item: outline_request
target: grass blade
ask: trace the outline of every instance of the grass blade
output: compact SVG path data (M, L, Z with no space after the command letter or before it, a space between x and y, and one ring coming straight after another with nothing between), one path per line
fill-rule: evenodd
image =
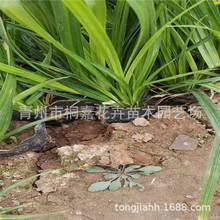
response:
M106 33L101 24L92 12L86 5L82 0L72 1L66 0L62 0L63 2L70 10L76 17L84 27L88 33L93 42L96 42L97 49L98 47L100 51L103 51L103 55L105 58L108 64L112 69L117 74L122 77L124 76L120 62L117 54L109 38Z
M216 135L215 138L212 148L211 155L210 153L209 161L207 166L206 173L204 179L202 190L199 203L200 207L207 207L206 209L202 209L198 214L198 220L207 220L210 209L208 209L208 206L210 206L212 201L212 200L215 190L218 180L220 169L220 139L218 135Z
M191 90L191 93L196 97L200 104L203 109L204 110L216 133L216 135L211 153L208 164L204 180L201 194L199 204L202 208L203 205L208 206L206 205L211 205L212 198L214 194L218 179L220 168L220 110L219 110L205 93L199 90ZM202 209L199 213L198 215L198 219L201 220L207 220L208 218L209 210Z
M12 103L15 92L16 86L16 79L13 75L7 74L7 76L5 80L5 82L0 92L0 141L1 141L10 124L11 119L12 115L13 107L13 103Z
M196 97L199 102L201 106L205 112L216 133L220 138L220 111L217 107L210 99L205 93L197 89L194 90L190 90L191 93Z

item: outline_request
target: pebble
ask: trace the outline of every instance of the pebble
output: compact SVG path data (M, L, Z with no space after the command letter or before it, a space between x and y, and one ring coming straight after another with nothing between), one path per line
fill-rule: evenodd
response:
M161 128L166 129L167 127L167 125L163 124L161 124Z
M61 124L61 127L64 129L68 129L69 127L69 125L67 124Z
M76 215L82 215L82 211L78 210L75 211Z
M189 199L194 199L194 197L190 195L186 195L185 197Z
M133 120L133 124L136 126L138 126L145 127L150 125L150 122L144 118L135 118L137 119Z
M145 142L146 143L153 139L154 137L152 134L148 133L141 134L137 133L133 135L132 136L132 137L135 141L140 142Z

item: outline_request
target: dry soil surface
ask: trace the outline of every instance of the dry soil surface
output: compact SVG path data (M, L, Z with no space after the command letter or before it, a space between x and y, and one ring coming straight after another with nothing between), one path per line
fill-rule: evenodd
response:
M60 157L56 151L57 148L68 145L81 144L91 145L95 144L101 145L108 144L112 146L126 146L126 152L129 152L133 159L134 163L144 165L149 164L162 166L163 170L149 176L143 176L135 182L138 182L146 187L142 193L137 187L131 188L122 188L116 191L105 190L105 191L92 193L88 192L88 188L92 183L103 180L103 174L88 173L82 170L70 172L63 169L34 179L20 187L15 189L4 196L0 198L0 206L5 207L13 206L13 201L18 201L22 204L27 203L32 203L19 214L36 214L50 212L61 212L55 215L37 218L37 219L58 220L125 220L129 219L138 220L159 220L163 219L170 220L191 220L196 219L197 212L193 210L198 203L207 163L210 153L214 136L208 132L205 126L197 120L191 118L185 111L182 114L183 119L176 119L175 110L173 108L171 118L164 118L152 117L149 121L151 125L143 126L136 126L132 123L106 125L96 120L80 120L69 123L56 126L47 126L48 133L50 134L55 142L55 148L49 151L42 153L28 153L23 155L1 159L0 164L0 190L18 181L38 173L46 170L63 168ZM182 151L178 151L170 150L169 147L180 133L186 135L198 141L199 144L196 150ZM220 219L220 184L218 184L213 200L209 219ZM30 129L18 135L18 143L33 134L33 129ZM134 137L146 133L151 134L153 138L147 142L141 141ZM20 126L22 124L14 121L12 128ZM123 161L123 155L119 155L118 162ZM8 144L8 149L14 144Z

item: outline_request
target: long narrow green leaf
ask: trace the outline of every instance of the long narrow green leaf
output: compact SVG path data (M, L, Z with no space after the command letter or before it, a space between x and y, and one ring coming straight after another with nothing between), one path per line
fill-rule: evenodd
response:
M124 76L120 62L117 54L109 38L105 32L102 26L95 16L82 0L72 1L66 0L62 0L63 2L71 11L85 28L93 42L96 42L96 46L102 51L103 51L103 54L106 59L108 64L112 69L117 74L122 77Z
M118 55L120 60L122 60L123 44L126 32L128 18L129 12L129 6L126 1L127 0L120 0L122 1L117 1L115 8L113 24L112 31L112 43Z
M1 91L0 92L0 141L1 141L10 124L11 119L12 115L13 105L12 101L15 93L16 87L16 80L15 76L8 74L6 78L5 82Z
M215 138L212 148L207 167L206 172L204 179L202 190L199 203L200 207L206 207L206 209L204 208L199 211L198 218L198 220L207 220L210 209L207 207L211 207L211 204L213 196L215 191L219 176L220 168L220 139L218 135L216 135Z
M47 82L40 83L35 86L34 86L31 88L22 92L15 96L13 100L13 104L15 104L30 95L42 88L48 85L49 84L53 83L53 82L67 78L68 77L61 77L63 78L58 78L50 80L45 81Z
M28 219L35 218L44 217L50 215L58 214L60 212L55 212L57 213L50 213L40 214L24 215L1 215L0 213L0 219L3 220L8 220L23 219Z
M210 99L205 93L199 90L190 90L191 93L196 97L199 102L201 106L205 112L216 133L220 138L220 111L217 107Z
M204 83L206 84L203 83L199 85L210 89L219 93L220 93L220 85L216 85L212 83Z
M204 110L216 133L216 135L213 146L211 154L209 160L206 172L199 204L201 207L209 205L210 207L215 190L218 179L220 168L220 111L217 107L210 99L205 93L199 90L191 90L191 93L196 97L200 104L203 109ZM207 220L208 215L210 210L206 210L204 209L199 212L198 219L201 220Z
M84 54L82 45L81 28L79 23L77 20L71 13L64 4L60 1L49 1L52 6L56 23L58 34L59 34L62 45L82 57L84 57ZM66 55L69 65L72 70L77 70L78 75L82 71L84 71L82 67L79 64L79 63L67 55Z
M60 42L56 40L40 25L34 20L33 19L30 14L26 11L25 10L20 1L21 0L15 0L12 2L10 1L0 0L0 9L1 9L9 16L24 25L33 30L40 35L49 42L53 44L58 49L74 59L75 60L80 64L86 68L89 72L94 72L92 73L98 72L96 68L94 68L91 64L81 57L72 51L71 51L63 46ZM115 72L123 77L123 73L120 64L118 60L117 55L115 56L111 52L113 51L106 49L101 39L101 41L97 42L101 42L102 48L103 46L110 57L110 58L114 60L116 59L116 61L113 66L119 70L115 71ZM89 10L83 2L72 2L72 1L68 3L78 3L83 5L83 8L86 8L87 12ZM109 47L112 47L111 43L108 41L110 41L107 37L106 41L109 42ZM91 12L90 11L91 16L97 21L97 20ZM91 27L94 32L96 28L96 27L92 26L94 27ZM101 36L98 37L102 37L102 34Z
M1 63L0 64L0 70L4 72L7 72L14 75L24 77L28 79L30 79L37 82L42 83L48 80L49 80L49 78L42 76L34 72L30 71L20 68L11 66ZM67 87L62 84L56 82L53 82L47 86L54 89L56 89L67 92L76 93L76 91L72 89Z
M158 38L164 31L164 30L176 20L180 17L187 13L189 11L196 7L200 4L206 0L201 0L178 15L167 23L156 32L145 44L142 48L141 50L136 57L132 64L128 70L127 74L126 75L126 80L129 81L134 71L134 70L143 57L149 49Z
M143 1L139 1L127 0L127 1L132 9L134 10L137 16L140 23L140 34L136 45L130 57L125 70L126 71L130 66L133 61L144 45L146 41L150 39L151 36L155 33L156 27L156 17L154 5L153 0Z
M84 0L88 7L93 13L101 25L105 33L106 31L106 4L105 0ZM90 48L91 60L96 63L98 63L101 65L105 66L105 58L102 51L97 44L97 42L93 40L93 37L91 36L89 45L90 43Z
M199 70L201 71L190 72L177 75L176 75L169 77L164 78L152 81L147 80L141 85L143 86L141 86L134 91L134 98L138 96L143 89L145 87L150 85L151 84L162 83L166 82L170 80L177 79L183 77L189 76L191 75L200 74L209 75L209 70Z
M3 86L0 91L0 143L2 139L10 124L11 118L12 117L13 105L12 101L16 91L16 87L17 85L16 81L16 77L10 74L7 74L7 70L5 74L6 75ZM0 58L0 62L4 62L9 64L10 65L14 65L14 60L13 55L7 44L3 41L1 43L0 41L2 50ZM6 31L4 27L3 21L1 17L0 19L0 32L1 32L5 33Z

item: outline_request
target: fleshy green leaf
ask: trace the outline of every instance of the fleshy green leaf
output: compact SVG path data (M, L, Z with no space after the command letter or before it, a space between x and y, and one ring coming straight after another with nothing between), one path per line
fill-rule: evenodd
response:
M116 178L118 175L116 174L108 174L103 177L107 180L108 180Z
M93 183L88 189L89 192L93 192L102 191L108 188L110 184L110 181L106 181L108 182L101 182Z
M142 175L136 174L130 174L128 175L134 179L139 179L141 176Z
M142 171L143 171L143 174L146 175L150 175L152 173L157 172L162 170L163 169L159 166L147 166L143 167L137 170Z
M129 187L131 188L135 186L136 186L140 187L140 191L143 191L145 187L142 185L138 183L131 181L130 180Z
M122 187L122 185L120 179L118 179L110 183L109 189L112 191L118 190L118 189Z
M123 187L125 188L129 186L129 182L125 179L125 181Z
M103 172L107 172L105 169L98 166L94 166L90 168L87 170L87 172L92 173L98 173Z
M129 172L133 170L134 169L136 169L142 166L138 165L129 165L125 170L125 172Z

